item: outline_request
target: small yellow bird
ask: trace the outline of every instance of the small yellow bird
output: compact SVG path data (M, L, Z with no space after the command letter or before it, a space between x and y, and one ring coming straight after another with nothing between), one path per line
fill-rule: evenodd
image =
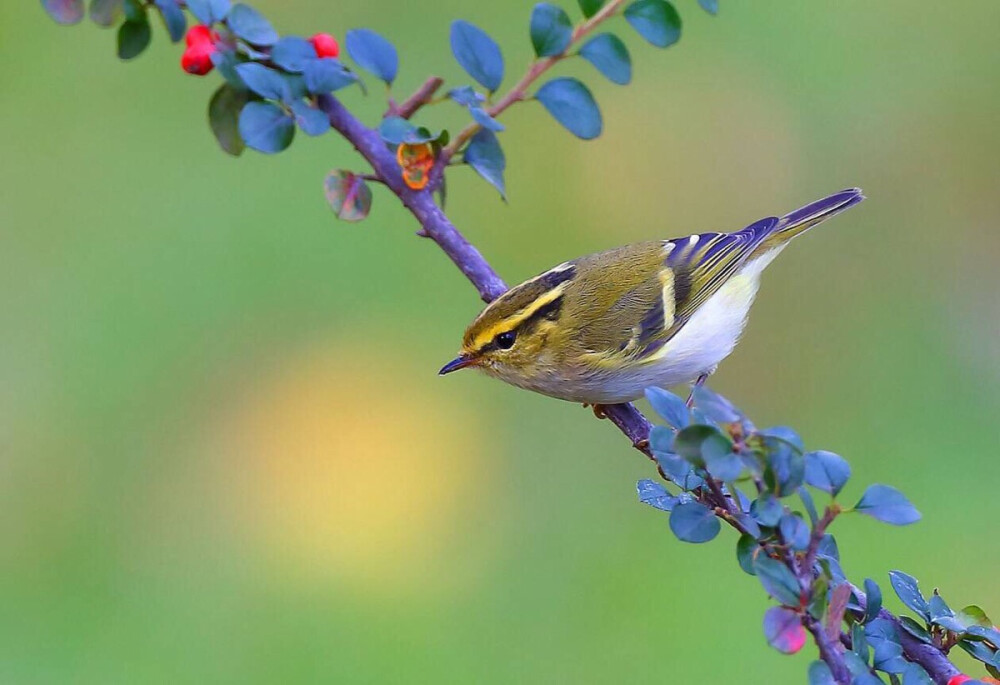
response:
M865 199L857 188L844 190L780 217L765 218L735 233L709 233L662 241L643 242L586 256L555 267L515 287L489 304L466 330L459 356L439 370L442 375L466 367L475 367L510 384L561 399L597 405L625 402L640 398L648 386L666 387L691 382L701 384L733 350L743 329L763 271L792 238Z

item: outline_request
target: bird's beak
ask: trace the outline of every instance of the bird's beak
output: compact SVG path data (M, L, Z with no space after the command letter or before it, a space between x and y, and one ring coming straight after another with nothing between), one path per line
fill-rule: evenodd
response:
M439 375L444 375L463 368L477 364L478 360L474 357L463 354L442 367L439 372Z

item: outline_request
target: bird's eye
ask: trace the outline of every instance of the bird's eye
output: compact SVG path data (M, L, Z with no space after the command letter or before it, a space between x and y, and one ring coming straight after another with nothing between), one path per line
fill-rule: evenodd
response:
M494 341L498 348L503 349L510 349L514 344L516 335L514 331L506 331L497 335L494 339Z

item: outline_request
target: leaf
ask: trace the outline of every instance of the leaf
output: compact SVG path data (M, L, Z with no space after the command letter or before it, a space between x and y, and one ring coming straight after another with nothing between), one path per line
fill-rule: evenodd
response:
M485 31L466 21L457 20L452 23L450 31L450 41L452 53L459 64L471 77L491 92L498 89L502 81L504 73L504 63L502 54L498 45Z
M644 479L637 482L637 492L640 502L661 510L668 512L672 510L678 500L668 492L664 486L656 482L649 479Z
M715 16L718 12L718 0L698 0L699 5L707 12Z
M678 430L685 428L690 422L690 412L683 399L676 395L659 387L650 387L645 390L645 396L656 413L672 427Z
M270 46L278 41L279 35L266 18L255 9L242 3L238 3L232 7L227 16L226 22L235 35L251 45L258 46Z
M656 47L665 48L677 42L681 34L681 19L673 5L665 0L637 0L626 8L624 14L627 21L643 38Z
M226 81L235 88L243 90L248 88L236 71L235 66L240 63L237 59L235 54L232 50L222 49L217 49L211 53L211 59L213 64Z
M806 632L795 612L783 607L771 607L765 613L763 621L763 628L768 644L780 652L787 654L794 654L802 648L806 640Z
M116 24L123 12L123 0L91 0L89 10L89 18L96 24L103 27L110 27Z
M621 85L627 85L631 79L631 63L628 51L624 43L616 35L609 33L602 33L591 39L580 49L579 54L590 63L602 74L612 82Z
M738 563L743 571L750 575L755 575L755 571L753 565L755 557L760 553L760 546L754 537L746 534L742 534L737 543L736 550Z
M317 54L313 45L306 39L294 36L280 38L273 46L271 52L271 59L276 65L289 72L296 73L301 73L309 62L318 60Z
M770 527L777 526L785 511L784 507L778 499L770 494L764 494L752 503L750 511L751 515L762 525Z
M908 662L902 672L902 685L934 685L934 682L923 668L918 664L914 662Z
M295 127L293 118L279 107L272 103L252 101L246 104L240 114L238 125L240 135L248 146L263 153L272 154L282 151L290 145L294 136Z
M573 29L571 20L565 11L560 7L547 3L539 3L534 6L530 21L530 36L537 57L548 57L558 55L564 52L571 42Z
M708 542L716 537L720 531L721 524L710 509L698 502L692 501L676 505L671 513L669 523L671 530L677 538L685 542L698 543Z
M866 602L864 618L864 622L869 622L873 620L877 617L882 605L882 593L877 583L869 578L865 578L864 585L866 596Z
M797 551L805 551L809 545L810 539L810 531L808 525L804 522L802 518L794 514L789 513L782 516L779 525L779 529L785 542Z
M312 94L323 94L333 92L348 86L358 81L357 76L346 68L335 58L324 58L311 61L305 64L303 74L306 89Z
M386 39L374 31L367 29L354 29L347 32L345 38L346 49L351 58L361 67L390 85L396 78L398 67L398 55L395 47Z
M837 685L837 681L835 680L829 667L824 661L813 661L808 668L808 679L809 685Z
M959 646L971 656L979 661L988 664L993 664L995 653L993 649L987 646L983 642L977 641L971 641L966 639L959 642Z
M470 166L484 179L500 192L502 198L506 199L504 172L506 164L505 156L495 134L487 129L481 129L471 139L465 150L463 160Z
M812 526L815 526L819 519L812 496L806 488L800 486L798 493L803 503L803 506L809 517Z
M155 4L161 15L170 38L173 43L177 43L184 38L187 26L186 16L176 0L155 0Z
M245 148L244 142L239 133L238 123L240 113L249 98L247 91L238 89L226 82L215 91L210 101L208 113L210 126L221 148L227 153L234 156L239 156Z
M900 616L900 623L903 629L908 633L919 640L928 644L932 643L932 639L928 631L922 625L912 618L908 616Z
M823 620L823 628L825 632L830 639L837 639L852 592L851 586L845 582L841 582L833 587L830 593L827 612Z
M361 177L351 172L343 170L334 170L326 178L324 184L326 197L332 209L339 219L349 222L361 221L369 215L372 199L371 190Z
M900 673L905 669L906 661L902 658L903 650L899 640L899 635L895 624L886 619L877 618L865 625L865 634L873 650L873 663L877 669L892 673Z
M601 114L590 92L583 83L571 77L561 77L549 81L540 88L535 96L555 119L568 130L581 139L592 139L600 135L602 128Z
M265 99L277 100L287 102L291 100L291 92L288 82L282 77L281 73L256 62L248 62L235 65L235 70L248 88Z
M864 624L860 623L855 623L851 628L851 634L852 650L860 658L867 663L869 656L869 646L865 634Z
M925 620L930 620L929 606L919 589L917 580L911 576L901 571L895 570L889 572L890 582L895 592L904 605L914 611Z
M477 92L470 86L462 86L448 91L448 97L460 105L467 107L477 106L484 102L486 98L481 94Z
M291 103L291 108L296 123L303 132L311 136L318 136L327 132L330 128L330 123L328 115L317 108L312 106L301 100L296 100Z
M744 465L738 454L734 453L732 442L726 437L714 431L712 435L708 436L701 445L701 452L704 459L707 471L714 477L720 480L729 482L737 479L742 473Z
M678 431L673 439L672 451L679 455L697 467L704 467L705 463L702 447L704 442L714 435L722 436L714 426L697 425L688 426Z
M892 525L907 525L920 520L921 516L919 512L900 491L886 485L876 484L869 487L854 508L856 511Z
M492 117L484 110L480 107L475 106L468 108L474 120L481 126L493 132L499 132L504 130L505 128L502 124Z
M125 60L133 59L144 51L151 41L151 31L148 21L126 21L120 26L117 36L117 54L120 59Z
M703 412L713 421L719 423L735 423L741 421L743 417L734 404L721 395L704 385L693 388L694 405Z
M187 7L201 24L209 25L224 21L230 10L230 0L186 0Z
M682 490L691 491L705 484L704 480L695 471L690 462L669 451L653 451L658 465L672 482L678 485ZM658 428L664 431L671 432L666 427L658 426L653 429L652 436Z
M765 555L761 554L754 560L754 569L758 578L770 596L785 606L797 607L800 605L801 590L798 582L793 573L782 563Z
M975 625L983 627L993 627L993 622L981 607L974 605L968 605L962 609L957 613L957 617L966 625L971 627Z
M778 497L784 497L795 493L803 483L805 471L805 464L802 455L790 449L779 449L769 455L767 468L765 470L764 478L767 485Z
M61 24L68 25L76 24L83 19L85 12L84 0L42 0L42 6L52 19Z
M605 3L605 0L578 0L578 3L583 14L586 18L590 18L598 12Z
M835 497L841 490L848 480L851 474L851 470L848 462L838 455L827 451L816 451L805 454L805 482L814 487L829 493Z

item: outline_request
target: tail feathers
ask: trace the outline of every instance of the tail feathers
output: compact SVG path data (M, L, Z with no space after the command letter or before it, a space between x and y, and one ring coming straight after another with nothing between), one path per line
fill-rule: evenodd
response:
M852 188L841 191L791 212L780 219L770 235L764 242L763 248L772 248L786 243L793 238L825 220L848 209L865 199L860 188Z

